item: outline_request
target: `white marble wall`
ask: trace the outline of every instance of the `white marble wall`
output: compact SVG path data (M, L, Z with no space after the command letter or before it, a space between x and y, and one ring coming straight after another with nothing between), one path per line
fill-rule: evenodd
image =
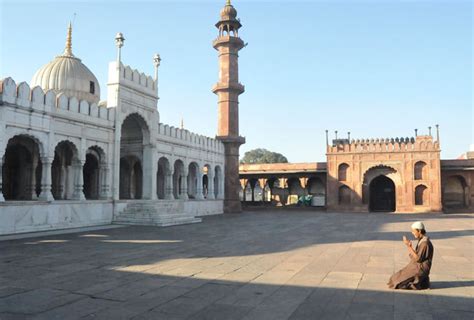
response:
M11 203L7 202L0 204L0 235L9 234L50 230L102 225L111 224L113 216L113 204L109 201L71 201L35 202L29 201L27 202L15 202Z
M144 173L143 186L144 199L157 200L156 183L157 162L162 157L167 158L172 171L175 161L181 160L187 175L189 163L197 163L199 170L199 183L202 184L202 174L205 167L210 171L209 191L213 193L206 199L202 198L188 201L178 200L172 207L180 211L198 216L223 213L222 201L224 194L222 174L217 190L217 197L213 196L214 186L211 179L215 176L215 171L224 172L224 148L221 141L163 124L159 122L157 81L151 77L120 63L112 62L109 67L108 100L97 105L82 101L51 90L44 92L40 87L30 88L27 83L16 84L12 78L0 79L0 167L10 138L17 136L26 136L38 145L39 155L43 164L42 193L37 201L20 202L4 201L0 188L0 234L26 232L107 224L112 222L113 212L120 212L124 207L123 203L112 204L111 199L118 200L121 125L127 116L135 114L143 119L146 140L143 164ZM104 156L104 162L100 164L106 174L100 189L105 190L99 197L108 201L88 201L81 197L73 197L79 201L55 201L50 191L51 185L51 164L54 158L56 146L63 141L68 141L74 146L78 165L84 165L87 151L90 147L96 147ZM76 185L74 190L82 190L81 185ZM82 179L77 179L77 184L83 184Z

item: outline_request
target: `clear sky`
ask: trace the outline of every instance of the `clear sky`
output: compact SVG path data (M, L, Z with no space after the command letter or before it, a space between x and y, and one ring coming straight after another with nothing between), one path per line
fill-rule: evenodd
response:
M233 0L243 27L239 34L248 45L240 53L240 80L247 88L240 98L240 132L247 140L240 153L259 147L282 153L292 162L325 161L325 129L338 130L340 137L351 131L351 138L377 138L414 136L414 128L426 135L428 126L440 125L442 158L455 158L474 144L473 85L473 5L471 1L398 1L394 0L352 1L255 1ZM153 75L152 55L160 52L162 62L159 73L159 109L161 122L177 126L183 116L185 128L214 138L217 128L217 97L210 91L218 76L217 52L212 48L212 41L217 35L215 23L226 0L212 1L10 1L0 0L1 20L0 78L10 76L16 81L30 81L35 71L63 51L67 25L76 13L73 29L73 53L94 72L101 85L101 100L106 100L106 90L108 62L116 58L115 33L121 31L126 39L122 52L122 62L148 74Z

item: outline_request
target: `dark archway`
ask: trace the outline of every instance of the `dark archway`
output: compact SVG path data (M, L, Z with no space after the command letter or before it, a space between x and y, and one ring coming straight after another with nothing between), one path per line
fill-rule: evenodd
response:
M120 156L120 186L119 193L120 199L142 199L143 195L143 180L149 176L143 174L143 168L142 163L147 162L144 158L144 146L150 143L149 130L146 122L143 117L136 113L134 113L127 116L124 120L121 127Z
M97 154L91 152L91 153L86 154L86 159L85 163L83 167L83 176L84 186L83 186L85 198L89 200L94 200L99 199L100 182L99 177L100 168L99 165L99 158Z
M395 185L393 181L389 178L383 175L380 175L372 180L370 184L370 199L369 210L377 212L394 212L396 209Z
M54 159L52 163L52 193L55 200L70 200L78 196L75 190L76 178L77 174L82 174L82 168L78 164L78 152L76 147L71 141L61 141L56 145Z
M464 177L458 175L454 175L447 178L447 179L443 184L443 204L445 208L467 208L468 204L467 200L469 196L468 186Z
M137 157L131 156L129 157L124 157L120 159L120 184L119 189L120 199L142 199L142 185L143 175L142 166L140 161Z
M0 175L3 171L2 187L5 200L29 200L36 199L41 191L42 165L39 154L39 146L33 139L27 136L16 136L9 140L6 150L3 163L3 168L1 167Z

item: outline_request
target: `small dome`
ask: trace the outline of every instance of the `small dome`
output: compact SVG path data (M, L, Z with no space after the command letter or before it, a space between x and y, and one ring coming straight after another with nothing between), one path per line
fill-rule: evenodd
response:
M226 20L235 20L237 15L237 12L235 8L231 5L230 1L227 1L226 5L224 7L220 12L221 20L225 21Z
M31 82L31 87L39 86L46 90L53 90L59 93L63 93L69 96L73 96L80 100L85 100L91 103L98 103L100 99L100 89L98 81L94 74L77 58L72 54L71 37L72 29L70 24L68 31L68 36L66 42L66 47L64 53L39 69L34 75Z

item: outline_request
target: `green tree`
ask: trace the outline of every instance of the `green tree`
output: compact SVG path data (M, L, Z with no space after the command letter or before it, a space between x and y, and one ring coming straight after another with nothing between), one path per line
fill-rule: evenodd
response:
M279 153L273 152L262 148L258 148L249 151L245 153L243 157L240 161L240 163L245 164L251 164L272 163L289 163L286 157Z

